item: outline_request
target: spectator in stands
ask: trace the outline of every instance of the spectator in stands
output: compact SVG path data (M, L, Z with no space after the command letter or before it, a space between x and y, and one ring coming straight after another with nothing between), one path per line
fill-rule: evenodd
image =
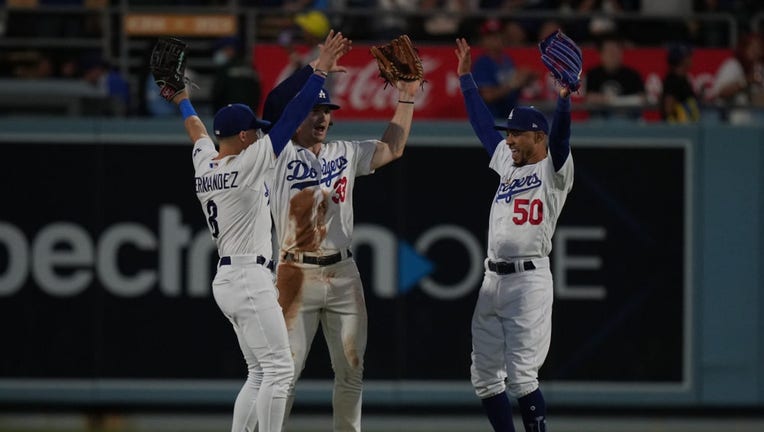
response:
M6 57L14 60L10 68L11 76L23 79L42 79L54 77L55 72L53 62L51 58L42 52L34 50L21 53L15 53Z
M236 37L226 37L217 41L214 47L213 62L217 67L212 87L211 98L214 112L232 103L242 103L247 105L255 111L258 109L261 95L260 79L252 64L247 61L244 55L241 41Z
M735 124L751 123L753 119L751 110L745 107L753 106L764 106L764 47L764 41L761 34L751 33L741 38L733 56L723 62L716 73L716 79L711 90L711 94L717 101L729 106L728 117L729 122Z
M417 11L419 4L419 0L376 0L376 6L379 12L376 16L377 19L371 20L374 31L374 39L380 41L387 41L400 35L409 33L411 13Z
M512 108L517 105L523 88L533 83L537 77L536 73L530 70L517 67L512 59L505 53L502 35L502 25L500 21L492 18L485 21L480 28L481 44L485 51L474 63L472 71L473 76L478 86L480 94L496 119L505 119Z
M426 37L431 40L439 40L452 42L458 35L467 31L463 27L464 17L469 15L474 12L471 1L467 0L421 0L419 6L420 11L426 14L423 26Z
M317 11L312 11L300 14L297 14L294 18L294 26L282 32L279 36L279 43L288 51L290 59L290 67L285 76L289 76L294 71L308 64L318 56L318 44L322 42L330 30L330 23L327 17L323 12ZM303 54L297 49L298 45L310 47L309 51Z
M529 38L527 25L517 20L510 20L504 24L503 34L506 47L521 47L529 44Z
M122 76L119 71L112 67L98 54L89 53L83 56L80 62L80 69L82 73L82 79L88 83L101 90L109 99L109 103L106 105L93 104L89 107L92 111L86 114L101 115L126 115L130 106L130 91L128 82Z
M693 88L689 75L689 71L692 61L692 50L685 44L675 44L668 48L667 61L670 70L663 81L663 90L660 101L662 120L671 123L689 123L698 121L700 116L698 98Z
M510 12L537 11L550 11L554 9L558 0L478 0L478 7L480 11L489 12L495 12L505 16ZM513 20L507 23L508 24L505 28L505 36L513 36L504 42L509 46L513 46L518 39L522 37L520 31L525 34L525 40L521 43L534 43L535 39L543 39L537 35L547 21L542 19L536 18L524 17L517 21ZM554 30L560 27L558 22L554 21L556 26Z
M638 118L641 114L641 108L646 102L644 84L642 78L636 70L623 64L623 41L617 34L609 34L602 37L598 45L601 64L588 70L585 75L585 94L587 103L595 105L604 105L608 107L601 110L595 109L590 111L593 116L607 118L614 114L619 114L620 110L613 108L624 107L629 107L633 108L623 112L628 117Z

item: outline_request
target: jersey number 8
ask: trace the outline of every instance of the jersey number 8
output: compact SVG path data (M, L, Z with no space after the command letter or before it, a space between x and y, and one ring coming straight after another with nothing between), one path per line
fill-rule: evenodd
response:
M208 218L209 227L211 231L213 238L217 238L219 234L219 227L217 221L218 212L217 211L217 207L216 203L212 200L208 200L206 207Z

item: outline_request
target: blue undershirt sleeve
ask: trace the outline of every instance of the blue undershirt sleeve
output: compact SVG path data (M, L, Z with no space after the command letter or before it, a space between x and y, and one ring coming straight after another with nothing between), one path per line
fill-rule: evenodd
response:
M494 129L494 121L493 116L487 107L480 95L476 84L470 72L459 77L461 89L464 99L470 123L475 133L490 156L494 153L499 142L504 139L499 132Z
M557 105L553 119L549 139L549 147L555 171L559 171L565 162L570 152L570 132L571 118L570 109L571 105L570 98L565 98L559 97L557 101Z
M325 81L325 78L315 74L312 74L297 95L289 101L281 116L271 128L268 134L271 140L274 151L277 157L284 148L298 127L311 111L317 96Z
M278 120L282 113L288 101L292 100L315 70L309 65L308 65L294 72L275 87L268 94L264 103L263 114L263 119L269 121L274 125Z

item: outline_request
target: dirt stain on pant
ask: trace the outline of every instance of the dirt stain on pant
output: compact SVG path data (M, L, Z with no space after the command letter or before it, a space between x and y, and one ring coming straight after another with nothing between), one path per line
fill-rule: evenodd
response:
M279 296L278 301L282 309L285 318L287 329L291 331L298 315L302 304L302 294L304 278L305 278L303 271L297 266L291 263L281 263L278 267L276 284L279 291Z
M319 249L321 243L326 236L327 228L325 224L325 218L327 210L327 205L326 200L329 195L319 188L306 188L294 195L290 200L289 215L294 231L294 243L289 247L303 251L315 251Z
M360 362L355 344L353 337L343 341L343 350L347 361L351 367L355 369L359 367Z

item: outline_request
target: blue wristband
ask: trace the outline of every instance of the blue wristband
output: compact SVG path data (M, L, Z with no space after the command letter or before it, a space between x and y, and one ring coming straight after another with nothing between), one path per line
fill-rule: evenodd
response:
M191 103L189 99L184 99L179 103L179 107L184 120L191 116L196 116L197 114Z

